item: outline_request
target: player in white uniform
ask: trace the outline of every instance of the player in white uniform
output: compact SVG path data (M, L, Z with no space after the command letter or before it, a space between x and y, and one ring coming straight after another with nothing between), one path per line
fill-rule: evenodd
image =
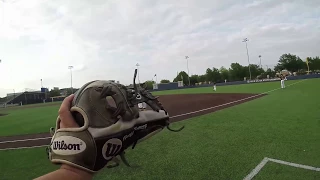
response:
M280 76L281 82L281 88L284 89L285 88L285 84L284 81L287 80L285 76L281 74Z
M216 91L216 83L214 81L213 85L214 83L213 87L213 90Z

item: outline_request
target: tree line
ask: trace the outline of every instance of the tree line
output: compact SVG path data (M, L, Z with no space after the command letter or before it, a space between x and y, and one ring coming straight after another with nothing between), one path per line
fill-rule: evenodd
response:
M268 77L271 78L276 77L282 70L286 70L293 73L294 72L298 75L306 74L308 70L308 66L311 73L320 71L320 60L319 56L313 57L307 57L306 60L302 60L298 55L290 54L284 54L280 56L277 64L274 68L270 68L264 69L260 66L255 64L250 64L251 79L263 79ZM245 77L248 80L250 76L249 70L249 66L244 66L236 62L230 64L230 68L222 67L218 68L214 67L206 69L204 74L199 75L195 74L190 76L190 85L195 85L199 83L214 82L218 83L228 81L226 82L235 81L243 81ZM188 85L189 83L188 74L184 71L177 73L177 76L171 81L167 79L162 79L159 83L167 83L172 82L183 81L183 84ZM148 89L152 89L155 82L153 81L146 81Z
M319 56L313 57L307 57L305 61L298 56L290 53L281 55L276 66L274 68L270 68L264 69L258 65L254 64L250 64L251 78L254 79L261 79L269 77L270 78L276 77L277 73L283 70L286 70L290 72L294 72L298 75L306 74L309 66L310 72L320 72L320 60ZM223 67L218 68L214 67L206 69L204 74L199 75L195 74L190 76L190 85L195 85L199 83L215 82L217 83L221 82L239 81L243 81L245 77L248 80L250 76L249 71L249 66L243 66L236 62L231 64L229 68ZM189 84L189 75L184 71L182 71L177 74L177 76L171 81L167 79L162 79L159 83L167 83L172 82L183 81L184 86ZM52 89L49 93L49 97L58 96L62 93L58 90ZM154 81L146 81L145 84L148 90L153 88ZM66 95L71 94L71 89L66 89ZM0 102L5 100L5 98L0 98Z

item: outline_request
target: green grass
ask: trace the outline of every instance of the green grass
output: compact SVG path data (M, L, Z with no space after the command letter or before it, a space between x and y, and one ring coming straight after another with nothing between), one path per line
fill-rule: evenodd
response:
M320 160L319 153L320 145L319 141L320 137L320 99L319 95L320 79L310 79L291 86L284 90L273 91L268 95L261 98L226 109L173 124L175 126L185 125L186 127L183 131L176 133L165 130L150 139L140 144L133 150L129 149L126 154L129 162L140 166L139 168L131 169L123 165L117 168L103 170L96 175L95 179L174 179L243 179L265 157L277 159L316 167L320 167ZM58 168L50 164L46 157L44 148L4 151L0 151L0 179L31 179ZM268 163L257 176L256 179L319 179L319 172L309 171L272 163ZM263 92L274 89L279 87L279 83L261 83L249 85L248 92L258 91ZM231 92L245 87L229 86L230 90L226 87L225 92ZM197 92L209 92L209 88L203 88ZM287 86L295 81L287 81Z
M9 114L5 116L0 116L0 124L1 122L0 131L0 136L6 136L24 134L40 133L45 132L49 132L49 128L51 127L55 127L55 121L57 117L59 107L58 105L56 106L47 106L35 108L21 109L19 111L15 109L13 110L5 111L7 112L4 112Z
M236 85L226 86L217 86L217 92L215 93L263 93L269 90L275 89L280 87L280 83L281 82L278 81L274 82L257 83L247 84ZM191 88L175 90L160 91L156 91L152 94L158 95L175 94L190 94L209 93L213 93L213 87L206 87L202 88ZM297 82L297 80L287 81L286 84L289 84Z
M43 107L30 108L16 107L4 109L0 109L0 113L7 113L10 115L4 116L0 116L0 136L7 136L23 134L28 134L48 132L50 127L54 127L57 114L61 102L56 102L52 103L47 103L43 105ZM248 84L242 85L224 86L218 87L218 92L213 92L211 87L182 89L178 90L173 90L154 92L155 95L175 94L206 93L262 93L272 89L279 88L279 82L268 82L266 83ZM293 83L297 81L290 81L287 84ZM31 107L40 105L26 105Z

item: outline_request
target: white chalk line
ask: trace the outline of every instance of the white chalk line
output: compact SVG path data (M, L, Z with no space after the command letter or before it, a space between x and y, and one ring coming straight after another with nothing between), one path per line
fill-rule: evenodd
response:
M238 100L237 100L230 102L215 106L199 110L186 113L181 114L179 115L171 116L171 118L174 118L184 116L191 114L193 114L204 111L217 108L220 107L232 104L239 102L256 97L265 94L281 89L282 88L277 88L272 90L271 90L258 94L248 97ZM51 139L53 137L42 137L44 138L40 138L24 139L20 140L4 141L0 142L0 144L7 143L13 143L18 142L31 141L47 139ZM304 79L288 85L285 87L289 87L291 86L302 82L307 80L308 79ZM0 149L1 150L6 150L6 148L4 149ZM30 147L34 147L36 146L32 146Z
M41 147L46 147L49 145L41 145L37 146L33 146L27 147L22 147L10 148L0 149L0 151L5 150L11 150L24 149L29 149Z
M320 168L310 166L306 165L298 164L284 161L270 158L268 158L269 161L274 162L280 164L282 164L290 166L304 169L316 171L320 172Z
M272 162L276 163L290 166L298 168L300 168L308 170L316 171L320 172L320 168L300 164L289 162L284 161L270 158L265 157L246 177L242 180L250 180L260 172L261 170L269 161Z
M258 173L268 161L268 158L265 157L250 173L243 179L246 180L251 180L254 176L258 174Z
M37 138L25 139L17 140L5 141L1 141L0 144L9 143L23 142L26 141L33 141L38 140L51 139L51 137L45 137L41 138Z

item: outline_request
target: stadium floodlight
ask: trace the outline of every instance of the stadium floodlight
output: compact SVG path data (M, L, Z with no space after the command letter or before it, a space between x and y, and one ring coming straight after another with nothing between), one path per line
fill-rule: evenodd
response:
M187 65L188 77L188 83L190 87L190 78L189 69L188 62L189 56L185 56L185 57L187 61Z
M250 63L248 49L247 45L247 41L249 41L249 39L248 38L244 38L242 42L245 42L246 46L247 54L248 61L249 67L248 65L249 69L250 79L251 81L251 74Z
M73 94L72 80L72 72L73 66L68 66L68 69L70 69L71 79L71 93Z

